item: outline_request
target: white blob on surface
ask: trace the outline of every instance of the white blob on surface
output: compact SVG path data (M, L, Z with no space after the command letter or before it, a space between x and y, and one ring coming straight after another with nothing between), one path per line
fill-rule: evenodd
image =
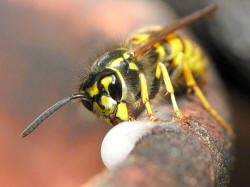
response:
M152 129L155 125L154 124L153 126L151 122L144 122L135 121L131 122L124 122L119 124L111 129L106 135L103 140L101 148L101 155L103 162L107 168L112 169L118 165L123 161L124 161L129 154L133 149L138 141L144 136L150 133Z

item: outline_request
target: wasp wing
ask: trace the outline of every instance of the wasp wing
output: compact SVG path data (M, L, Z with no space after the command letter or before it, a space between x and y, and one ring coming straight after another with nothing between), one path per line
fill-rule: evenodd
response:
M186 26L191 24L200 19L208 17L212 17L218 8L216 5L212 5L207 7L193 13L185 17L180 19L169 25L165 27L161 30L155 34L150 37L146 43L138 47L134 50L134 56L139 56L143 53L148 49L150 48L156 43L160 41L165 38L168 34L172 33Z

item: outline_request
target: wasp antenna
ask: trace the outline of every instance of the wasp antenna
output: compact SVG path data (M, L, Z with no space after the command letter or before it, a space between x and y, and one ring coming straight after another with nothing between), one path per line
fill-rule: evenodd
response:
M65 98L59 101L55 104L49 108L37 117L26 129L22 132L21 137L25 137L35 130L42 122L56 111L63 106L69 102L73 99L84 98L86 98L86 96L82 94L78 93L77 94L73 94L72 96Z

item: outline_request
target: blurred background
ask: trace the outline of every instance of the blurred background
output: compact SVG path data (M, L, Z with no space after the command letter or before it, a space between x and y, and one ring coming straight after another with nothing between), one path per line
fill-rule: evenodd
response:
M33 133L23 140L18 136L28 124L44 110L62 98L70 95L78 89L81 78L98 55L110 48L121 45L126 37L137 29L150 25L166 25L172 22L176 16L183 16L210 4L216 1L208 0L201 1L195 0L187 0L183 2L171 0L159 1L140 0L136 1L130 0L104 0L100 1L92 0L57 1L7 0L0 0L0 151L0 186L78 186L84 183L92 176L104 169L99 153L102 139L109 128L105 123L83 108L80 103L69 104L46 121ZM247 186L249 177L249 159L250 95L250 25L248 19L250 15L250 2L246 0L236 1L230 0L224 1L217 2L220 8L215 19L196 23L190 27L197 39L208 52L221 75L228 92L228 98L232 113L232 118L236 133L235 165L231 180L231 186Z

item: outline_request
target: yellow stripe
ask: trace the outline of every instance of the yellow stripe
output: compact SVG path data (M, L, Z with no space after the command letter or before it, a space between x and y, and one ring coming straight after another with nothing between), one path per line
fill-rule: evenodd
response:
M124 52L123 54L123 58L126 59L126 60L130 58L131 56L130 52Z
M184 54L186 58L190 58L193 54L192 55L193 51L193 47L192 42L186 39L183 39L184 45L185 45L185 49Z
M155 50L158 54L157 64L159 62L162 62L165 57L165 50L160 43L156 43L155 45L154 43L154 47L157 49Z
M171 60L175 57L178 56L176 55L183 51L183 46L182 42L178 37L174 36L170 35L172 36L167 37L168 44L170 45L171 49L171 53L168 57L167 60Z
M161 70L159 66L157 64L156 68L155 77L158 79L160 79L161 74Z
M128 52L126 52L123 54L123 58L126 60L130 61L129 65L129 69L138 71L139 69L135 63L133 61L129 60L128 60L131 56L132 55Z
M137 66L134 62L130 62L129 65L129 69L138 71L139 70Z
M206 63L204 59L203 58L201 51L198 47L196 47L194 48L195 52L194 50L194 55L192 57L188 62L187 60L188 65L194 74L195 73L196 75L200 75L205 74Z
M170 65L173 67L175 67L181 64L183 59L183 56L178 54L182 54L184 53L181 53L177 54L177 55L174 59L172 64Z
M120 66L121 62L123 62L123 57L120 57L112 61L110 65L108 66L112 67L116 67Z
M158 57L156 63L156 65L160 62L163 62L166 52L165 54L165 49L163 47L160 43L157 43L153 46L157 49L155 50L158 54ZM156 68L156 70L155 75L157 79L159 79L161 75L161 71L157 65Z

